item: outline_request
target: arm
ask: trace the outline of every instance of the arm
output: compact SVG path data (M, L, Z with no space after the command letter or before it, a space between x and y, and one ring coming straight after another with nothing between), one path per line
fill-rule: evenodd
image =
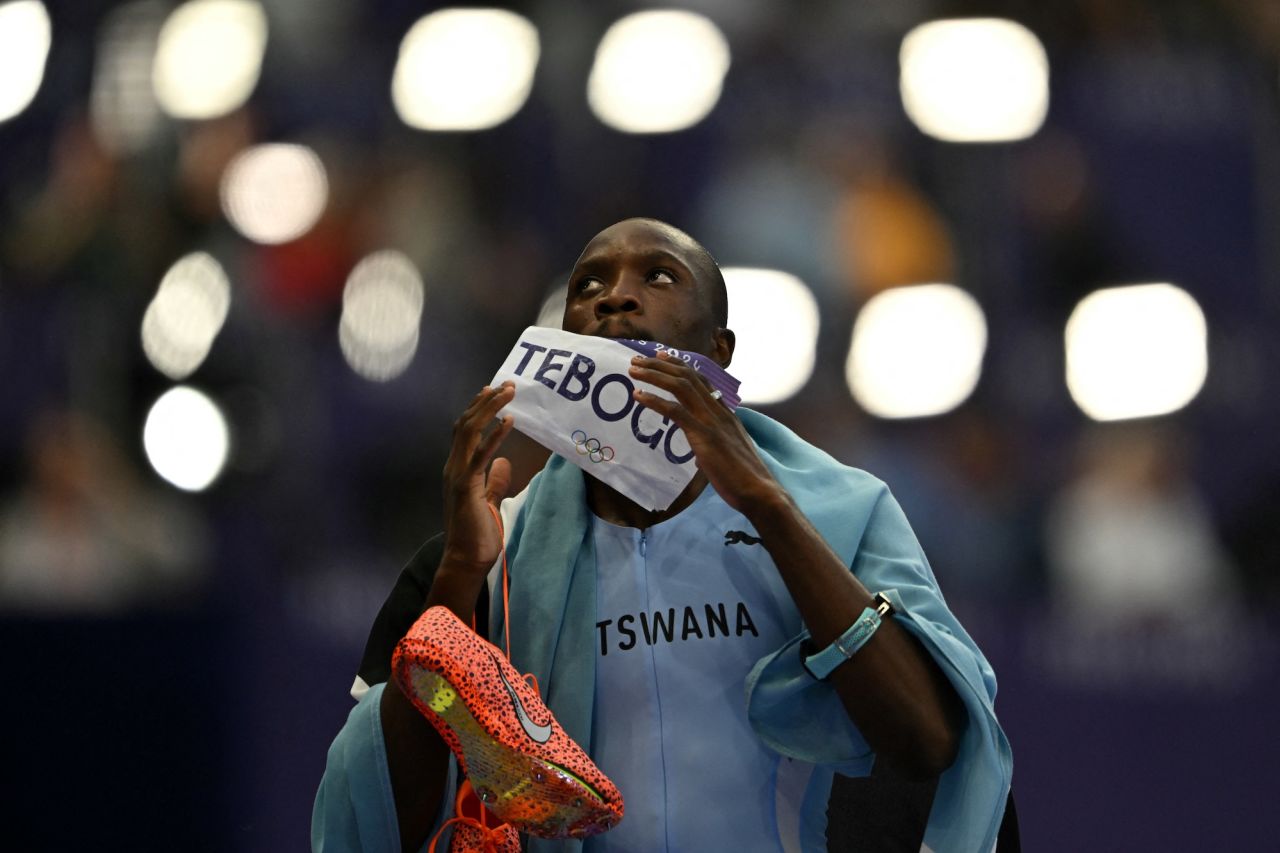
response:
M496 415L514 396L514 387L508 384L495 388L484 388L455 424L450 455L444 469L445 513L445 540L442 558L423 608L439 605L447 606L466 622L470 620L488 571L500 554L503 540L489 508L503 499L510 485L510 466L506 459L495 459L487 477L485 468L514 423L508 416L486 434ZM449 750L430 723L414 708L392 678L383 691L380 712L402 849L414 852L421 847L437 818L435 810L442 797L448 768Z
M637 390L637 401L678 423L687 436L701 470L726 503L745 515L761 536L811 634L815 649L824 648L848 629L874 598L816 531L762 462L740 421L713 397L695 370L667 359L636 357L631 375L673 393L674 402ZM857 654L834 670L830 679L848 714L876 752L908 774L921 777L938 775L953 762L965 713L958 696L934 660L911 634L889 617Z
M902 771L915 778L933 777L949 767L955 756L965 712L951 684L917 639L891 618L886 618L870 640L851 658L836 668L829 677L849 715L874 749ZM872 604L872 594L849 571L780 487L769 497L740 509L760 534L810 632L814 651L825 648L853 624L865 607Z

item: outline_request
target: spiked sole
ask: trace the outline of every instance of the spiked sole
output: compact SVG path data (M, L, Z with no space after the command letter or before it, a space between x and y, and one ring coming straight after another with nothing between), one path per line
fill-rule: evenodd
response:
M613 820L612 814L599 794L577 776L563 768L501 744L480 724L458 691L444 676L411 661L406 668L412 702L433 724L457 756L478 797L496 817L524 833L544 838L562 838L588 834L574 831L570 828L593 822L607 828Z

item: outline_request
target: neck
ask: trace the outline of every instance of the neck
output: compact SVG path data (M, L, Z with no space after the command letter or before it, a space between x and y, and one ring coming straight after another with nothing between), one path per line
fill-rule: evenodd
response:
M708 483L705 475L699 472L670 506L663 510L647 510L601 481L584 473L588 506L595 515L608 522L622 526L644 529L674 516L689 506L699 495Z

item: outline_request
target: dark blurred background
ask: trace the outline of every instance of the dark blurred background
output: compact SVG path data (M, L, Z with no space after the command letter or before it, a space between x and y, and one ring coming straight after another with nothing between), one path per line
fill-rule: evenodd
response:
M857 3L702 0L610 30L646 3L544 1L503 7L521 15L423 17L441 7L407 0L202 0L195 2L0 2L0 660L11 692L0 749L0 849L301 851L327 746L352 704L347 694L370 622L401 566L440 522L439 481L452 422L527 325L556 316L555 295L581 246L602 227L633 214L664 218L695 234L728 269L745 399L842 459L887 480L912 520L947 597L990 657L1001 683L996 707L1012 743L1022 836L1028 850L1265 850L1276 841L1280 465L1280 240L1280 4L1272 0L865 0ZM545 455L517 435L508 446L522 484ZM832 820L856 836L857 814Z

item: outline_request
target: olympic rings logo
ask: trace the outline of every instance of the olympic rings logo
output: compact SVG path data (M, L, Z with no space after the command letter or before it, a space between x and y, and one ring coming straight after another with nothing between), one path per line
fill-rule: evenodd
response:
M589 438L583 430L579 429L574 431L571 435L577 454L587 456L594 463L609 462L613 460L616 454L612 447L604 445L596 438Z

